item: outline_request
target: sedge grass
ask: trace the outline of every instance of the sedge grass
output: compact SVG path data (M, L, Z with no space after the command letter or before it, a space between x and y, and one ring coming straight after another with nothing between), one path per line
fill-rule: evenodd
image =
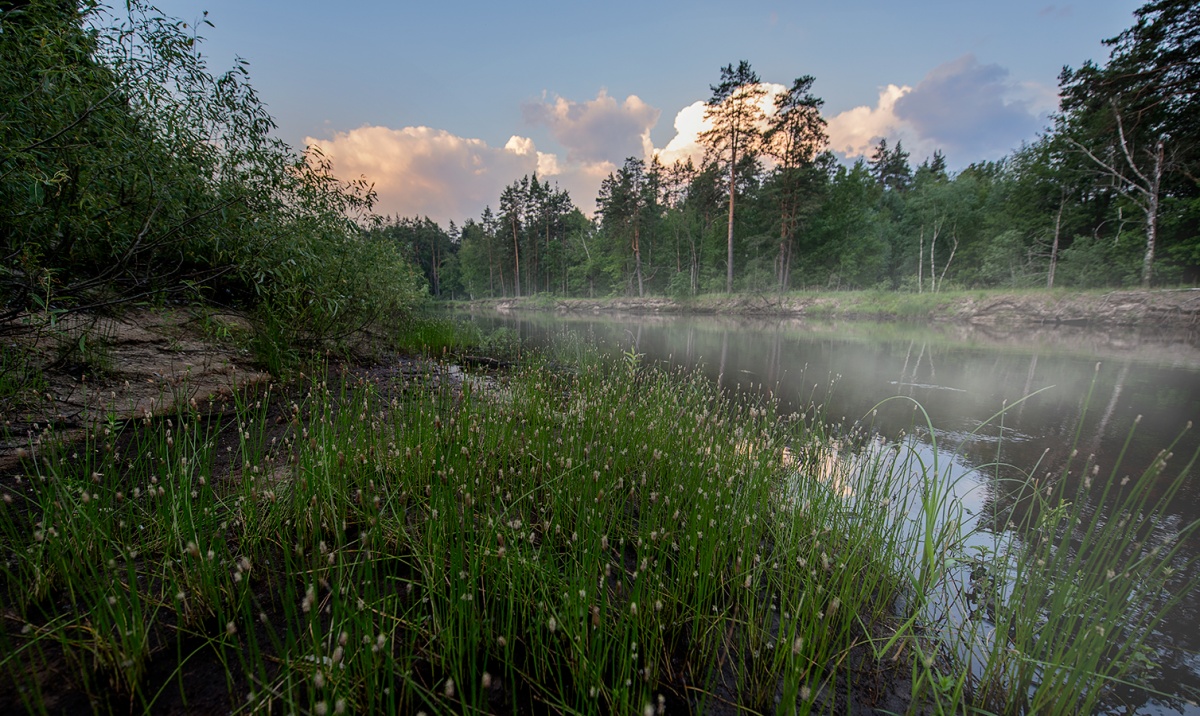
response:
M283 400L240 398L224 422L188 409L159 419L98 425L79 446L39 435L20 476L5 482L0 517L5 614L0 668L30 711L49 711L55 699L32 673L54 669L96 709L154 708L194 697L200 664L218 664L231 711L507 713L534 707L560 713L658 713L730 702L755 713L837 713L864 699L855 687L864 672L911 680L913 710L1059 708L1035 691L1044 679L1066 699L1099 698L1107 681L1128 676L1050 646L1040 595L1055 568L1080 568L1089 554L1119 543L1122 532L1072 549L1036 548L1056 540L1011 540L1006 558L1023 579L991 595L997 629L1029 638L1018 663L1007 642L990 653L982 671L949 659L929 635L930 592L951 583L965 521L941 465L925 463L922 452L855 433L835 439L816 417L782 416L772 401L730 399L696 374L644 365L635 357L605 362L577 344L566 351L587 356L587 371L534 363L499 379L458 381L438 362L386 384L318 379ZM1114 576L1135 582L1139 591L1111 593L1126 603L1161 589L1178 542L1128 551ZM1021 529L1058 536L1075 514L1038 488L1038 518ZM1131 654L1159 611L1121 625ZM1153 514L1157 505L1134 490L1122 492L1128 514ZM1033 690L1010 708L997 694ZM1085 634L1090 622L1065 626L1070 634Z

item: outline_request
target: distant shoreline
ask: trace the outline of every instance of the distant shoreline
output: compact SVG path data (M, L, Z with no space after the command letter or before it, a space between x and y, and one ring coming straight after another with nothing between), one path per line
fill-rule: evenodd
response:
M847 292L796 292L785 294L712 294L681 301L665 297L565 298L545 295L517 298L482 299L454 304L470 310L589 313L730 315L947 322L993 325L1151 326L1187 331L1200 329L1200 288L1181 289L1090 291L964 291L924 294L871 291Z

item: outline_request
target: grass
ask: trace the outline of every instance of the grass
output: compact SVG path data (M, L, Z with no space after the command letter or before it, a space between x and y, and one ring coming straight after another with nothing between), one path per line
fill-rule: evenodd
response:
M0 408L7 415L14 414L19 406L40 401L46 386L45 376L41 366L31 359L25 350L15 344L2 344L0 348Z
M1103 466L1074 449L1067 464L1052 474L1032 465L1019 479L995 479L998 496L988 517L996 528L991 548L982 551L973 568L973 618L958 635L969 657L963 667L976 703L996 713L1089 713L1097 711L1117 687L1136 685L1154 663L1147 639L1172 607L1197 584L1194 555L1181 550L1200 523L1182 524L1170 517L1170 505L1189 477L1198 456L1184 456L1182 465L1170 468L1178 438L1139 474L1130 475L1123 461L1140 416L1114 465Z
M509 328L498 328L489 333L484 331L475 322L446 316L426 315L415 320L395 338L395 347L402 353L444 358L459 357L470 354L479 354L498 359L515 359L520 357L523 347L517 333Z
M930 606L970 563L961 551L962 516L943 471L906 442L827 433L815 402L804 415L780 415L770 400L726 397L700 376L645 365L637 354L604 360L579 341L563 340L553 361L529 357L520 369L498 377L464 376L435 360L379 381L321 379L221 406L195 406L170 416L95 426L82 444L63 444L48 430L31 437L21 473L0 483L3 614L0 645L0 690L33 714L85 707L100 711L196 709L216 692L214 711L327 713L418 712L674 713L730 703L749 713L831 713L884 704L880 683L905 683L912 710L951 711L978 706L995 711L1069 713L1132 673L1139 642L1161 613L1157 606L1131 616L1121 605L1160 594L1177 547L1119 541L1133 530L1148 530L1155 514L1145 490L1120 490L1125 509L1144 518L1100 529L1099 542L1064 540L1087 508L1063 501L1066 478L1048 494L1032 479L1012 488L1015 531L999 564L985 602L1002 638L979 670L949 640L935 638ZM1105 627L1125 634L1110 668L1094 657L1093 622L1058 622L1086 605ZM436 323L419 339L434 356L468 345L461 326ZM1052 570L1073 569L1081 582L1064 597ZM983 621L968 621L954 632L976 645ZM1112 585L1096 593L1095 569Z

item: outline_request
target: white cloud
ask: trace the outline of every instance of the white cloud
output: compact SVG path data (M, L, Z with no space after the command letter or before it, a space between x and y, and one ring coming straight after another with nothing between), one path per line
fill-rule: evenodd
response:
M526 175L536 174L539 178L568 191L576 205L589 214L594 210L594 201L601 181L618 166L608 161L585 163L562 162L557 154L540 152L531 138L514 135L501 147L492 147L480 139L458 137L448 132L427 127L407 127L398 129L376 126L368 126L345 132L339 132L329 139L306 138L306 143L318 147L331 162L335 173L344 178L363 176L373 184L378 196L377 213L404 216L428 216L444 226L450 219L460 223L467 218L479 216L485 206L496 208L503 188Z
M1017 83L1009 80L1007 69L997 65L982 65L970 54L934 68L914 87L891 84L881 90L876 106L858 106L829 118L830 149L850 158L869 155L880 138L902 142L915 163L940 150L946 152L952 163L998 158L1016 148L1023 140L1031 140L1057 105L1057 91L1033 82Z
M575 102L558 96L554 101L525 105L526 119L548 126L556 140L566 149L566 157L538 150L533 139L515 134L501 147L495 147L480 139L464 138L435 128L366 126L323 139L306 137L306 143L319 147L342 178L363 176L376 187L378 212L403 216L428 216L442 224L479 215L485 205L495 206L504 187L526 175L534 174L568 191L577 206L590 214L600 182L629 156L645 157L654 150L649 133L661 113L633 94L620 103L602 90L593 101Z
M557 167L557 157L537 151L531 139L513 135L503 148L491 147L484 140L459 137L448 132L427 127L407 127L399 129L377 126L367 126L346 132L339 132L329 139L305 138L306 143L318 147L331 160L335 173L345 178L363 176L374 185L379 197L378 212L405 216L428 216L442 223L477 215L486 204L495 204L504 186L526 174L552 174Z
M654 148L649 135L661 112L632 94L620 103L602 90L591 100L576 102L560 97L523 106L527 120L546 126L565 153L542 152L529 137L514 135L501 148L434 128L365 126L324 139L306 138L307 143L320 147L341 177L364 176L376 186L380 212L404 216L427 215L441 223L479 215L485 205L495 206L504 187L525 175L535 174L569 191L576 205L591 214L600 182L630 156L659 158L665 165L690 158L699 163L705 154L698 137L709 125L704 119L705 103L699 100L679 110L674 117L675 134L663 148ZM857 106L827 119L832 150L848 157L868 155L881 137L902 141L916 163L942 148L953 162L995 158L1015 148L1022 139L1031 139L1039 121L1057 106L1057 91L1039 85L1011 82L1004 67L981 64L968 55L933 69L916 87L891 84L881 88L876 106ZM771 114L775 95L786 87L765 83L764 110Z
M537 156L536 170L538 174L544 177L561 173L556 155L544 153L537 151L532 139L515 135L506 142L504 149L519 156Z
M711 127L711 122L703 118L708 105L703 101L697 101L679 110L674 121L675 135L664 148L656 150L654 153L664 165L669 166L678 161L685 161L690 158L698 166L703 159L705 151L698 136ZM771 83L760 84L766 91L758 103L765 116L772 116L775 111L774 103L776 95L787 90L783 85Z
M670 166L676 161L685 161L690 158L698 165L704 156L704 149L699 142L698 136L711 127L711 122L704 119L706 104L702 101L697 101L679 111L674 120L675 135L664 148L655 152L664 165Z

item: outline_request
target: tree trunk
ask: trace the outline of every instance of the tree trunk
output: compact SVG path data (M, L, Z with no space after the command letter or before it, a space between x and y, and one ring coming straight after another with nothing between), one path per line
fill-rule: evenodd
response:
M1047 284L1048 289L1053 288L1057 262L1060 241L1061 225L1061 221L1065 203L1065 194L1060 197L1060 205L1056 217L1053 240L1051 250Z
M643 278L642 273L639 237L639 226L635 221L634 226L632 247L635 260L635 273L637 281L639 298L644 296Z
M1105 161L1079 142L1068 139L1070 143L1092 160L1102 172L1117 180L1117 190L1137 203L1145 214L1146 248L1144 256L1142 274L1142 286L1147 289L1152 282L1157 236L1157 217L1160 201L1161 179L1164 172L1164 139L1158 138L1151 158L1153 162L1148 174L1140 169L1135 158L1133 145L1126 138L1122 119L1114 99L1113 110L1119 142L1117 146L1128 169L1128 173L1123 172L1115 162Z
M936 294L937 288L935 255L936 241L940 228L935 220L931 236L930 253L930 268L931 292Z
M1153 276L1153 265L1155 256L1157 227L1157 217L1159 206L1159 198L1164 156L1164 140L1158 139L1155 149L1153 172L1145 205L1146 221L1146 249L1144 257L1142 275L1142 288L1150 288Z
M518 299L521 295L520 288L520 275L519 240L515 216L511 223L513 231L514 243L514 294Z
M433 292L434 296L440 296L440 283L438 271L438 261L436 239L436 233L430 232L431 254L431 272L433 287Z
M727 282L726 289L727 293L733 293L734 253L734 220L735 188L736 146L732 153L730 164L729 187L729 203L727 237Z
M923 273L924 251L923 237L924 233L924 226L922 226L919 236L919 248L918 271L918 292L919 294L923 293Z
M783 277L780 291L785 293L789 290L790 282L790 266L793 253L793 237L789 236L788 241L783 270Z
M935 284L935 292L940 291L941 287L944 282L945 275L954 258L958 245L958 241L955 229L952 235L953 241L953 245L948 259L940 275Z
M790 261L790 221L789 212L785 209L781 216L781 221L778 258L776 262L777 268L777 287L780 292L787 291L788 265Z
M693 243L691 250L689 265L689 277L690 295L694 296L698 294L699 262L699 258Z

